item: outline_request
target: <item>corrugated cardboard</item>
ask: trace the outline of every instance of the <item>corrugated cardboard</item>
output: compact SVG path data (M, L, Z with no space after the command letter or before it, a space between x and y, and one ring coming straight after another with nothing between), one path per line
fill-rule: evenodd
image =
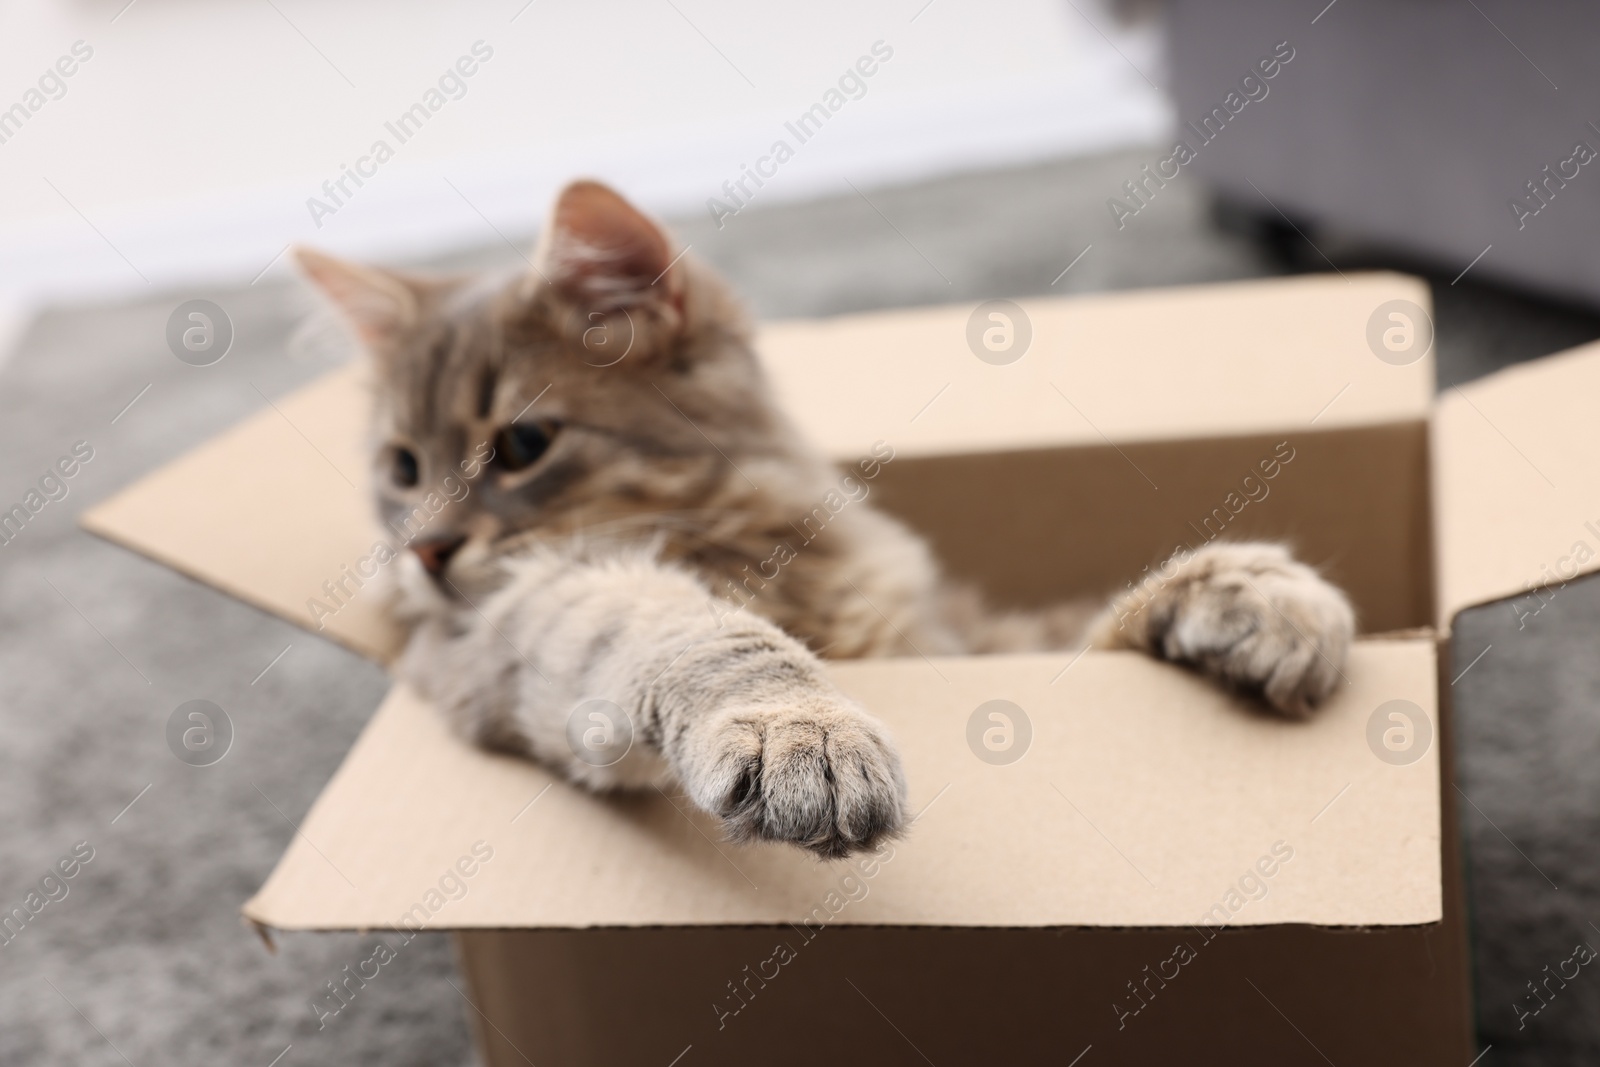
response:
M336 582L381 538L368 489L370 459L363 449L367 395L362 366L351 364L274 403L237 426L84 513L80 523L90 531L146 555L298 625L315 630L359 653L386 663L398 652L404 638L373 595L355 596L333 616L319 620L306 606L311 597L326 599L323 582Z
M1438 618L1444 626L1466 607L1557 585L1600 568L1600 467L1593 458L1600 453L1600 422L1593 413L1600 390L1600 347L1600 342L1516 367L1443 393L1433 424L1435 507L1438 525Z
M780 848L730 846L677 796L594 798L556 781L539 767L461 746L403 689L381 707L247 915L278 929L456 928L489 1062L665 1062L696 1041L695 1062L811 1062L841 1052L819 1013L851 1006L837 1033L888 1062L920 1061L884 1023L910 1021L941 1048L1072 1058L1078 1033L1104 1063L1192 1053L1200 1022L1277 1062L1449 1063L1471 1059L1459 882L1447 764L1449 709L1440 703L1435 639L1428 635L1359 641L1336 699L1308 725L1272 721L1182 670L1126 653L835 664L838 682L891 724L905 751L918 822L870 877ZM1373 309L1394 298L1429 304L1421 282L1380 273L1021 303L1035 332L1028 354L1008 367L981 363L966 345L967 306L767 326L761 344L778 392L809 436L843 460L884 439L897 450L873 488L879 502L927 533L950 568L1007 604L1107 592L1174 550L1216 536L1285 538L1352 592L1368 635L1444 623L1462 604L1518 594L1571 516L1546 500L1493 528L1498 560L1479 567L1477 516L1517 478L1519 433L1540 456L1572 442L1572 392L1594 360L1551 361L1532 385L1490 379L1433 412L1431 356L1402 367L1378 360L1365 341ZM316 383L89 512L89 528L306 626L306 599L370 547L359 369ZM782 978L784 992L725 1019L711 1005L733 991L695 983L767 959L774 937L810 937L825 924L828 942ZM965 718L994 697L1018 702L1034 723L1033 749L1016 765L989 767L965 749ZM1369 717L1392 699L1413 701L1435 725L1435 746L1409 766L1381 762L1367 745ZM1129 1022L1115 1005L1182 939L1199 939L1205 973ZM326 622L327 635L380 660L395 650L395 632L361 596ZM1279 841L1295 850L1260 900L1229 912L1227 934L1213 935L1202 919ZM1266 498L1235 514L1215 509L1280 444L1295 452ZM816 909L849 875L866 891L819 923ZM650 1005L639 1028L608 1027L607 1001ZM464 857L475 873L457 900L433 891ZM1470 422L1475 401L1505 431L1492 440ZM1555 393L1562 419L1517 414ZM995 1030L1008 1005L1036 1005Z
M835 455L856 456L881 437L891 439L900 455L936 455L996 451L1272 433L1299 426L1329 429L1426 419L1433 397L1433 354L1401 367L1375 359L1364 343L1368 320L1377 306L1397 298L1428 306L1428 286L1416 279L1392 273L1351 274L1349 281L1315 276L1068 298L1021 299L1033 336L1026 353L1014 363L996 367L975 358L966 337L973 304L850 315L826 320L774 324L763 331L759 345L783 403L818 446Z
M1265 898L1240 911L1234 924L1408 925L1440 920L1438 750L1403 768L1379 763L1366 745L1366 722L1374 707L1398 698L1435 711L1433 642L1419 638L1361 643L1346 671L1352 684L1313 722L1289 726L1243 708L1194 675L1127 653L1090 653L1064 673L1073 655L1043 655L839 663L831 671L843 688L882 716L898 739L912 785L912 810L927 809L861 900L840 915L839 923L962 926L1183 926L1196 921L1277 840L1295 850ZM385 702L306 819L280 868L245 909L251 920L279 929L377 927L399 919L474 840L488 841L495 856L447 915L452 928L801 924L846 869L779 845L736 848L721 841L715 822L662 793L600 799L525 761L485 755L452 738L433 711L401 687ZM981 763L966 746L966 722L974 707L1000 696L1028 712L1034 737L1023 760L1001 768ZM996 829L997 812L1016 823Z

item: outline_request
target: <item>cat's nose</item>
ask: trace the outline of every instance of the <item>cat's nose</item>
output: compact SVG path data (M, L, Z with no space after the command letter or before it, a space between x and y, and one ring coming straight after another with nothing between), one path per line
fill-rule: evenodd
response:
M466 542L466 537L447 537L412 543L410 547L430 575L437 576L441 573L451 558Z

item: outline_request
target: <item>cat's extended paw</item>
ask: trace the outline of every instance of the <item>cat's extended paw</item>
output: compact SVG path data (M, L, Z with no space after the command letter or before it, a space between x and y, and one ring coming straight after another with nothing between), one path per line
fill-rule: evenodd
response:
M695 752L681 772L691 796L700 807L720 817L735 840L761 839L792 843L826 858L842 857L900 833L905 823L905 786L898 755L882 726L846 700L818 698L801 707L735 709L712 715L696 730Z
M1258 694L1274 709L1292 715L1306 715L1327 697L1342 679L1342 670L1354 632L1354 614L1346 596L1307 565L1295 561L1281 545L1250 543L1209 545L1176 565L1176 574L1139 606L1142 646L1163 658L1190 664L1240 690Z

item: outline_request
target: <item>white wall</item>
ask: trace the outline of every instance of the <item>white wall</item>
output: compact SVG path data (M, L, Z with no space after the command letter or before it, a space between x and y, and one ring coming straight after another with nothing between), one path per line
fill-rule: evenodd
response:
M308 241L354 254L404 256L460 245L528 233L559 183L580 173L601 176L660 213L698 210L781 136L796 144L782 124L821 99L842 72L881 39L894 55L753 198L757 205L936 173L1103 148L1156 137L1167 121L1166 104L1139 71L1160 83L1154 33L1121 31L1095 2L912 0L867 4L825 0L774 13L729 0L651 0L582 4L562 0L451 2L352 0L112 0L73 3L21 0L0 11L0 110L12 106L79 39L94 49L57 99L48 99L0 148L0 302L95 295L198 282L250 280L291 241ZM493 56L405 145L383 129L480 40ZM397 152L336 214L314 223L306 201L382 136Z

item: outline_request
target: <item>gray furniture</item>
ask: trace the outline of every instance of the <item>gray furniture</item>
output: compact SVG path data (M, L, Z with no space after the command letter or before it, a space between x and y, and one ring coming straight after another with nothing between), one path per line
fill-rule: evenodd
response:
M1522 6L1503 0L1345 0L1236 0L1226 3L1172 0L1167 18L1172 90L1181 123L1200 120L1220 108L1226 121L1221 133L1204 145L1186 128L1198 157L1185 168L1238 204L1290 218L1336 261L1340 260L1318 233L1335 228L1432 261L1448 279L1471 265L1471 276L1492 278L1596 305L1600 299L1600 111L1600 7L1569 0ZM1295 55L1269 83L1267 94L1233 114L1224 102L1258 61L1287 40Z

